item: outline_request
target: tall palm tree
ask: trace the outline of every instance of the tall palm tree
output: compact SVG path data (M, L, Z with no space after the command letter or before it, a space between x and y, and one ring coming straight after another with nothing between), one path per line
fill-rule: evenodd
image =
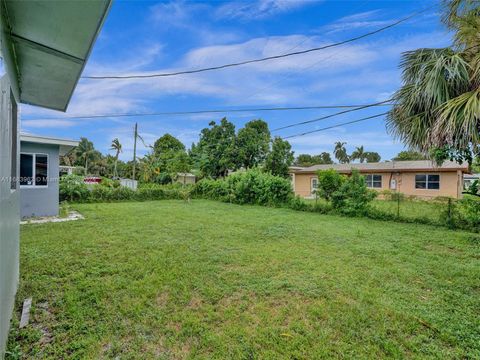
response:
M88 173L88 166L89 160L93 160L96 154L93 143L86 138L82 137L80 140L79 145L76 147L75 152L76 157L84 164L85 174L86 176Z
M387 117L387 126L390 132L410 146L427 153L434 149L443 149L444 157L452 156L463 157L472 150L477 152L480 142L480 2L472 0L453 0L444 2L445 7L443 21L446 26L454 32L454 42L451 47L436 49L419 49L404 53L400 66L403 72L403 84L393 97L395 104Z
M334 154L335 158L341 163L343 164L351 162L350 161L350 157L347 153L346 148L345 149L346 142L341 142L339 141L335 143Z
M351 157L352 160L359 160L361 164L362 163L366 160L366 156L367 154L364 149L364 147L363 145L356 148L355 151L352 152Z
M115 178L118 176L117 171L117 164L119 155L122 151L122 146L118 138L116 138L112 140L112 141L110 150L114 150L116 151L115 155L114 168L114 174L113 174Z

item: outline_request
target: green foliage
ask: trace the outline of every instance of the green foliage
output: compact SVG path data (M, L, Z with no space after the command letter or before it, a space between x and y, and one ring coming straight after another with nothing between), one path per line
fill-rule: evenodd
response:
M422 48L404 53L401 65L404 85L392 96L395 103L387 118L387 125L390 131L408 145L426 153L434 149L449 148L443 159L452 158L465 161L471 160L471 151L476 149L480 143L480 119L478 110L480 106L480 58L478 54L480 22L480 2L469 0L452 0L445 3L444 23L453 31L454 46L436 49Z
M397 154L392 160L397 161L407 161L420 160L424 160L427 158L421 153L413 150L409 150L407 151L402 151Z
M264 167L266 171L276 176L287 177L289 176L289 168L292 164L294 159L294 153L291 149L291 146L289 142L277 136L272 140L271 150L266 159Z
M69 214L71 209L70 206L70 205L67 201L63 201L60 203L59 210L59 217L64 218L68 217Z
M224 180L203 179L195 184L194 191L194 195L198 197L207 199L224 201L228 200L229 190L228 183Z
M480 183L478 179L472 182L466 191L468 194L473 195L478 195L479 193L480 187Z
M84 182L82 176L72 175L67 175L60 178L59 191L60 201L66 200L71 202L78 201L83 201L88 198L89 194L88 186Z
M155 156L161 156L166 154L177 153L175 152L185 151L185 147L183 143L173 136L167 133L155 141L153 148Z
M474 198L466 197L460 201L459 211L461 220L463 220L469 229L476 231L480 231L480 200Z
M364 146L359 146L353 151L350 157L351 160L359 160L360 163L363 163L366 159L366 153L364 149Z
M380 162L381 158L380 154L379 154L376 152L365 152L365 159L367 163L369 163Z
M298 156L295 160L294 165L298 166L307 167L314 165L325 164L333 164L333 160L331 158L330 154L327 152L322 152L322 153L318 155L302 154L298 155Z
M204 179L197 183L195 187L195 194L200 197L217 200L228 201L239 204L278 205L286 204L293 195L291 184L287 179L263 172L258 169L249 169L251 170L238 172L231 175L225 179L215 180Z
M352 171L352 175L346 179L336 191L332 195L332 205L334 209L344 214L353 216L364 215L367 213L369 204L376 196L376 192L367 188L364 177L357 171Z
M247 169L261 165L265 160L269 151L270 133L267 122L261 120L253 120L246 123L244 127L238 131L237 140L239 165Z
M225 177L228 173L228 171L237 167L237 152L235 128L234 124L223 118L218 125L213 121L209 123L210 128L205 128L201 131L200 138L196 148L197 157L200 165L200 169L205 176L214 178Z
M317 171L318 183L316 191L316 195L328 201L330 201L334 192L340 189L341 185L345 182L346 178L333 169Z
M347 152L345 145L346 145L346 142L341 142L339 141L335 143L334 151L334 155L337 160L342 164L351 162L350 161L350 157Z

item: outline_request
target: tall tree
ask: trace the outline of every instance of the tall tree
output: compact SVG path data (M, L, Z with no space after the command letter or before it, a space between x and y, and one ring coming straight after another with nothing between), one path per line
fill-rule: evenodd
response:
M422 160L427 159L425 155L419 152L413 150L410 150L406 151L402 151L397 154L392 160L397 161L401 161L418 160Z
M364 149L364 145L357 147L356 148L352 153L350 157L353 160L359 160L361 164L362 163L366 160L366 153Z
M266 159L265 164L265 170L268 171L274 175L285 177L289 177L289 168L292 164L294 159L294 153L291 149L291 146L289 142L277 136L273 140L271 144L271 150Z
M323 152L318 155L316 155L312 156L312 161L313 159L314 164L333 164L333 161L329 152Z
M197 145L197 150L200 165L200 169L205 176L216 178L226 176L229 170L235 170L237 165L237 151L235 129L234 124L223 118L218 125L215 121L210 122L208 128L204 128L201 132L199 141Z
M351 162L350 161L350 157L347 152L345 145L346 145L346 142L341 142L339 141L335 143L334 153L335 157L339 162L343 164Z
M380 162L381 158L380 154L376 152L365 152L365 159L367 163L371 163Z
M250 168L258 166L264 162L269 151L270 133L268 125L265 121L259 119L257 120L253 120L246 123L244 128L240 129L237 136L238 158L241 166L245 168Z
M294 165L304 167L308 167L314 165L313 159L312 155L308 154L299 154L296 158L294 162Z
M395 104L388 115L387 126L392 133L411 147L427 153L437 149L434 154L438 161L449 157L461 160L472 160L472 153L478 153L480 142L480 35L480 2L472 0L452 0L445 2L443 22L454 34L454 42L452 47L433 49L418 49L404 53L401 65L403 76L403 84L393 97Z
M86 138L82 136L78 145L75 149L75 155L77 159L84 168L85 175L87 175L89 170L89 161L93 161L97 155L96 151L94 147L93 143Z
M111 150L115 150L115 154L114 167L113 175L114 177L118 177L117 168L117 164L119 155L122 151L122 146L118 138L116 138L112 140L110 151Z
M185 151L185 147L183 143L179 140L170 134L166 133L163 136L156 140L153 147L154 153L157 156L167 153L175 153L179 151Z

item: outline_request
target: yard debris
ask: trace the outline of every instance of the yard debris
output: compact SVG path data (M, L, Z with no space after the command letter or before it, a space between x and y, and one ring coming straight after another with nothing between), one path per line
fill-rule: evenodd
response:
M28 325L30 313L31 306L32 302L32 298L27 298L24 302L22 311L21 318L19 326L20 329L23 328Z
M24 220L20 222L21 225L30 224L56 223L59 222L73 221L77 220L84 219L83 215L82 215L76 211L70 211L68 215L69 216L63 217L56 216L46 217L41 217Z

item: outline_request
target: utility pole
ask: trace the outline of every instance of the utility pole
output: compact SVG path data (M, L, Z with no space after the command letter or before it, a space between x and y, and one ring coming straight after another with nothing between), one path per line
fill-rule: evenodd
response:
M133 158L133 180L135 180L136 174L136 147L138 134L137 133L137 123L135 123L134 134L134 141Z

